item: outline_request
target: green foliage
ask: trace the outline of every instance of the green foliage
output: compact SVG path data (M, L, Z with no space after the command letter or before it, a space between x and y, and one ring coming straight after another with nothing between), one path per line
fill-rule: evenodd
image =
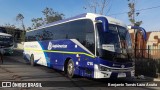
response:
M20 38L22 43L23 42L25 41L25 28L24 21L23 23L24 18L23 14L19 13L16 17L16 21L20 21L21 23L22 28L23 30L20 37L22 38Z
M33 28L29 27L25 30L31 30Z
M8 34L11 34L13 37L15 33L16 26L9 23L6 24L1 26L4 27Z
M133 19L129 19L129 21L133 24L135 24L135 20Z
M140 26L142 23L142 21L137 21L136 23L135 21L135 26Z
M51 8L46 7L42 12L44 16L44 18L40 17L42 18L34 18L31 20L33 24L32 25L33 30L34 29L43 25L54 22L60 20L62 20L64 16L64 14L60 13L55 11Z
M32 25L32 26L34 29L43 25L44 25L44 22L42 17L40 18L35 18L37 19L34 18L31 20L33 24Z
M22 26L22 29L25 30L25 26L23 21L24 19L24 18L23 14L19 13L16 17L16 21L20 21Z
M9 23L6 24L1 27L3 27L11 29L16 29L16 26L14 25L12 25Z
M16 18L17 21L20 21L24 19L24 18L23 14L19 13Z
M63 18L64 14L63 14L53 11L53 9L51 8L46 7L42 12L45 17L44 19L46 24L56 21L64 19Z
M129 9L128 16L129 20L133 26L140 26L142 23L142 21L136 21L135 18L136 17L141 13L137 12L135 14L135 0L128 0L129 3L128 4Z

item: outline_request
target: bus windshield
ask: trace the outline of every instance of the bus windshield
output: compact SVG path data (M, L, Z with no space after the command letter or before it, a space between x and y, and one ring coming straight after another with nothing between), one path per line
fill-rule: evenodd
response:
M103 32L102 28L102 24L101 23L97 23L98 34L99 38L99 49L100 49L99 51L100 57L104 58L108 60L112 60L116 58L119 60L126 61L127 61L132 58L130 58L130 54L129 50L131 49L131 41L130 36L126 28L125 28L121 26L110 24L109 25L109 32Z

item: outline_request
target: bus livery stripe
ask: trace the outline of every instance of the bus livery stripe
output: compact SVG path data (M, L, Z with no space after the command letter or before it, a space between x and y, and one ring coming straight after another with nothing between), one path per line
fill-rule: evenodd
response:
M42 50L30 48L25 48L24 50L32 51L41 52L41 51L46 52L52 52L57 53L70 54L82 54L90 57L95 58L95 56L82 52L74 52L62 51L48 50Z

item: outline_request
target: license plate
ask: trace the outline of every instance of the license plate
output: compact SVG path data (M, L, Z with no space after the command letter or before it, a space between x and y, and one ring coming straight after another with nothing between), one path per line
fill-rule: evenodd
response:
M118 73L118 78L126 77L126 73Z

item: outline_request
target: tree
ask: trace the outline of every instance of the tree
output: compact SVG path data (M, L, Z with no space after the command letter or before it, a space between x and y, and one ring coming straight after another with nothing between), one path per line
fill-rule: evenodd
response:
M110 8L108 8L109 4L111 0L86 0L87 2L86 8L85 6L84 9L89 9L91 12L100 14L103 15L101 14L106 14L107 12ZM107 9L108 9L108 10L107 11Z
M25 30L24 21L23 23L24 18L23 14L19 13L16 17L16 21L20 21L23 29L23 32L21 34L21 40L22 42L25 41Z
M13 31L17 28L16 27L15 25L10 25L12 24L8 23L2 26L6 29L7 33L8 33L14 36L15 31Z
M139 16L140 13L138 12L136 12L135 7L135 1L137 0L128 0L129 4L128 2L129 11L128 14L129 20L133 26L140 26L142 23L142 21L136 21L136 17ZM139 48L137 47L141 45L143 48L144 44L144 39L143 42L139 41L138 36L138 35L142 35L141 32L136 29L132 29L134 30L134 37L133 44L134 42L133 46L134 50L134 55L136 59L137 53L137 49L138 51L139 52L138 48L139 49L144 49L139 47ZM143 54L143 51L142 52Z
M16 29L16 26L9 23L6 24L2 26L6 28Z
M135 11L135 0L128 0L129 4L128 2L129 11L128 14L129 20L133 26L140 26L142 23L142 21L136 21L135 18L136 17L141 13Z
M42 17L40 18L34 18L31 20L33 24L32 25L33 29L34 29L43 25L44 25L44 22Z
M29 27L25 30L31 30L33 28Z
M43 25L54 22L60 20L62 20L64 18L64 14L60 13L55 11L51 8L46 7L42 12L44 16L44 18L40 17L42 18L34 18L31 20L33 24L32 25L32 26L34 29Z
M53 11L53 9L51 8L46 7L42 12L45 17L44 19L46 24L56 21L64 19L63 18L64 14L57 12Z
M20 21L22 26L22 29L25 30L24 20L23 22L24 18L23 14L19 13L16 17L16 21Z

